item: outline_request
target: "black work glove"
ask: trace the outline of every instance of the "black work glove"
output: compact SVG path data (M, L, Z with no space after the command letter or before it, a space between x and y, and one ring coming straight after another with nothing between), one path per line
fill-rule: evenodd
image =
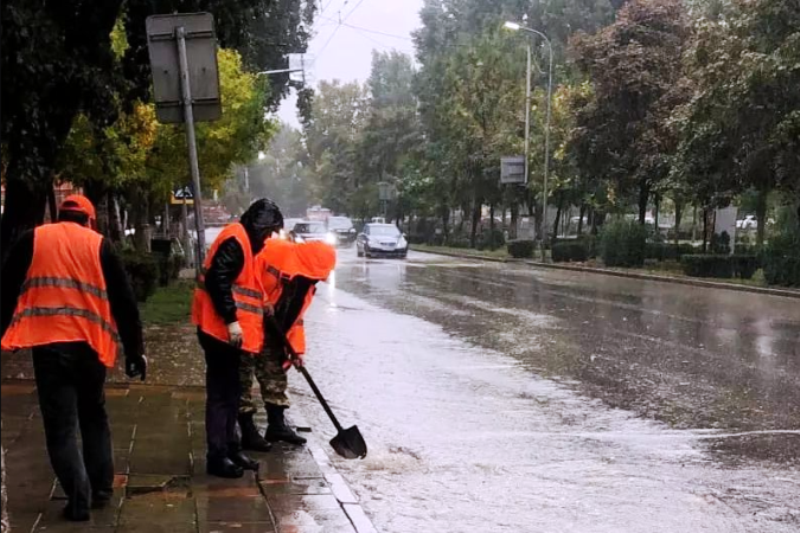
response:
M145 355L141 355L137 357L130 357L126 358L126 375L132 379L138 376L141 376L141 381L145 381L147 372L148 362Z

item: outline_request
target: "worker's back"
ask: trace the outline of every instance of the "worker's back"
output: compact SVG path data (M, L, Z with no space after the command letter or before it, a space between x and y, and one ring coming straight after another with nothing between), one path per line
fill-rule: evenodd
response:
M87 342L107 367L114 366L118 344L117 329L112 316L100 259L101 235L93 230L71 222L61 222L42 226L34 230L34 244L32 260L17 305L11 325L1 341L3 349L10 350L63 342Z

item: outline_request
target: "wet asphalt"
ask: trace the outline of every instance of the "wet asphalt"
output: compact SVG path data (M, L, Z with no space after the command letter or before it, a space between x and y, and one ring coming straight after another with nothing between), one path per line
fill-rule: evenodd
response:
M356 422L367 439L371 451L366 460L336 462L380 531L625 532L795 532L800 530L800 300L621 278L470 261L412 253L407 261L357 259L353 250L343 250L332 282L321 286L307 321L309 340L308 367L346 426ZM293 376L292 389L319 437L330 438L335 433L303 382Z

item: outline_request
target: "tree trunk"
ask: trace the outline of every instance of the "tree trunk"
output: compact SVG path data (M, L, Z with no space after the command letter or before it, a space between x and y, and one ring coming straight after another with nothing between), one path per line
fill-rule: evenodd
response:
M118 203L113 192L109 191L107 198L107 203L109 214L109 236L112 242L117 243L121 242L123 233L122 230Z
M709 217L708 208L704 207L702 212L703 218L703 236L702 249L703 253L707 253L708 237L708 222Z
M583 222L586 211L586 204L582 203L579 210L579 219L577 229L577 237L581 237L583 229Z
M476 198L473 205L472 212L472 224L470 230L470 247L474 249L476 246L477 231L480 220L482 202L480 199Z
M644 225L646 220L646 216L647 206L649 198L649 187L645 184L641 184L640 186L638 204L638 211L639 223Z
M56 202L55 190L54 185L49 188L48 192L47 197L50 219L52 223L56 222L58 218L58 208Z
M659 226L661 195L656 193L654 200L654 235L656 238L660 237L660 231Z
M680 228L683 211L683 204L679 201L675 201L675 228L674 241L677 248L679 243L680 233Z
M140 251L149 251L150 247L149 230L149 200L143 195L137 194L134 201L131 206L134 230L134 247Z
M762 250L764 242L766 225L767 199L767 191L763 190L758 190L756 209L757 233L757 239L756 246L758 251Z
M557 206L557 210L555 220L554 220L552 237L553 243L557 239L558 235L559 226L561 219L563 208L563 202L559 201Z
M39 188L34 189L29 187L28 184L18 179L8 179L6 185L6 194L4 210L2 217L2 225L0 229L0 249L4 258L12 243L23 233L28 230L40 225L44 222L47 190Z
M495 222L494 218L495 208L493 201L490 205L490 226L489 245L489 249L493 251L496 249L495 244Z
M519 204L515 201L511 206L511 219L509 231L509 237L512 239L518 239L519 213Z

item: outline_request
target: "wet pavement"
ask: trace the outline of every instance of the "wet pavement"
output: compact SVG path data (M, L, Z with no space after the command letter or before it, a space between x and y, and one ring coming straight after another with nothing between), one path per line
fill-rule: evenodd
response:
M322 288L306 322L309 332L309 368L346 425L357 422L371 449L364 462L334 461L380 531L627 532L795 532L800 530L800 305L793 299L576 273L459 260L415 253L406 261L362 261L346 250L332 283ZM295 393L314 426L330 437L334 433L303 383L294 380Z
M5 381L2 386L3 446L7 453L6 459L11 529L16 532L91 533L296 533L300 532L367 533L375 531L352 493L322 451L313 443L308 447L277 446L267 454L251 454L261 462L259 473L247 472L241 480L223 480L205 475L204 391L198 388L148 385L110 386L107 390L107 404L112 430L115 461L115 496L109 508L93 512L89 523L68 523L60 517L66 500L49 466L34 385L31 381Z
M309 340L308 367L345 427L357 423L371 450L364 461L346 461L333 455L326 442L336 432L304 382L294 372L290 380L297 405L290 412L297 424L312 428L308 450L287 449L263 456L267 468L241 482L214 482L202 475L202 359L190 324L148 329L149 386L129 385L119 371L109 395L117 455L119 504L107 515L96 515L92 531L371 531L370 521L383 533L433 532L750 533L785 533L800 531L800 306L795 299L464 260L412 253L407 261L363 261L346 249L331 283L321 285L306 322ZM63 502L49 500L53 485L32 389L29 358L3 354L3 444L9 446L11 508L22 531L75 531L54 519Z

